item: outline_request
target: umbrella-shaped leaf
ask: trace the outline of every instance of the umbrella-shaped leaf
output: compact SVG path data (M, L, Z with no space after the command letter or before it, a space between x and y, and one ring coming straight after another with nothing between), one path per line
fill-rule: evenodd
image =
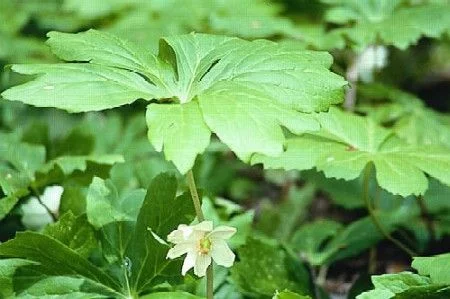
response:
M262 163L268 168L279 168L304 170L314 168L324 172L325 176L341 179L350 180L357 179L368 163L372 163L375 165L377 181L381 187L394 194L405 196L413 194L423 194L429 186L426 174L439 180L445 184L450 185L450 156L448 149L435 146L426 146L416 147L408 145L392 135L391 131L377 125L373 120L345 113L337 109L330 109L329 113L322 113L318 117L323 128L318 134L307 134L287 141L287 150L280 157L276 158L258 155L252 159L253 164Z
M80 112L107 109L131 103L137 99L154 100L147 108L147 121L149 128L149 141L159 150L164 150L167 160L172 160L183 174L193 167L196 155L203 152L208 144L211 132L216 134L245 162L257 151L269 155L280 155L283 150L284 137L282 126L295 133L318 130L318 124L308 113L325 110L342 100L343 87L346 83L343 78L329 71L332 59L328 53L302 50L292 45L283 45L265 40L247 41L238 38L201 34L180 35L161 39L158 55L153 55L146 49L120 39L112 35L91 30L79 34L50 33L48 43L55 55L68 62L77 62L42 65L14 65L13 70L23 74L40 75L34 80L6 91L2 94L7 100L18 101L41 107L54 107L74 112Z

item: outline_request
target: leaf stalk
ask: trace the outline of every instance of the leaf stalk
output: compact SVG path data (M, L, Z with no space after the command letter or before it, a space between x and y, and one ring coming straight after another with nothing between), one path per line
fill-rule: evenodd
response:
M364 170L363 193L364 200L371 219L374 224L380 233L387 239L393 243L399 248L409 255L411 258L417 255L415 252L390 235L384 228L378 219L375 214L374 208L373 208L369 193L369 189L371 173L372 168L370 164Z

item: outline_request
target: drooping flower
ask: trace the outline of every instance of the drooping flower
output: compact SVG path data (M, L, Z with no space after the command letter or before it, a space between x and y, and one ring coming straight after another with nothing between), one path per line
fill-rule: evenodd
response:
M231 238L236 232L236 228L227 226L219 226L214 229L212 221L204 221L200 223L192 226L183 224L179 225L177 229L171 232L168 236L168 241L176 245L168 251L167 258L174 259L186 254L182 269L182 275L184 275L192 268L194 268L194 274L200 277L205 276L207 268L211 263L213 259L216 264L226 267L231 267L236 257L229 247L225 240Z

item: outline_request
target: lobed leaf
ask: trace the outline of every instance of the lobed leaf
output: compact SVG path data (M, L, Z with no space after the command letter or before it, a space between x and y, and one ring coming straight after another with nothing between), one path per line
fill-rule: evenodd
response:
M409 6L404 4L399 0L381 0L377 1L365 0L360 1L356 0L323 0L321 1L332 5L326 14L325 18L332 23L347 24L353 22L353 25L336 30L349 38L356 43L358 47L363 48L369 45L378 43L381 41L386 45L392 45L401 49L405 49L410 45L415 43L423 36L434 38L438 38L442 35L447 32L450 27L450 15L442 12L449 10L448 3L428 3Z
M75 63L41 65L15 65L12 69L20 73L39 76L35 80L5 91L2 95L8 100L19 101L41 107L55 107L74 112L80 112L107 109L131 103L138 99L157 100L147 107L147 121L149 129L149 140L157 150L163 150L167 159L173 161L182 174L191 169L198 154L203 152L208 144L210 134L215 133L245 162L256 152L272 155L282 154L284 138L282 126L295 133L318 129L318 124L309 113L326 110L331 105L342 101L343 87L346 83L343 78L328 71L333 59L328 53L302 50L295 46L278 44L264 40L247 41L236 38L203 34L180 35L161 39L158 55L152 55L145 49L122 40L110 34L90 30L79 34L50 33L48 43L55 54L64 60Z
M427 174L437 179L446 185L450 185L450 176L448 172L450 165L450 155L446 148L435 146L414 147L406 144L392 136L392 132L379 126L372 120L342 112L337 109L330 109L329 113L319 115L319 120L322 126L321 132L308 134L287 141L287 150L278 158L256 155L252 160L252 164L263 163L266 168L279 168L304 170L314 168L324 172L325 176L348 180L353 180L360 176L365 167L370 163L375 164L377 182L380 186L391 193L405 196L413 194L424 194L428 186Z

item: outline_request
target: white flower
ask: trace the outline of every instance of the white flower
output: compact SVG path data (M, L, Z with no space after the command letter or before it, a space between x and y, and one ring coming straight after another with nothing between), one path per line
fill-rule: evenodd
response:
M235 256L225 241L231 237L236 233L236 227L220 226L214 229L212 221L204 221L196 225L190 226L183 224L179 225L177 229L172 232L168 235L168 241L176 245L168 251L167 258L174 259L186 254L182 270L182 275L186 274L189 269L194 268L194 274L200 277L205 276L207 268L211 264L212 260L219 265L226 267L231 267L235 260Z
M368 46L364 51L364 52L359 55L357 61L357 67L359 76L363 82L367 83L373 81L373 76L374 72L380 70L386 66L388 62L388 49L384 46L380 46L374 45L372 46Z
M48 224L54 222L51 216L46 209L42 205L36 197L30 197L26 203L21 206L22 214L22 222L26 228L34 230L39 230L43 228ZM50 186L45 188L44 193L40 197L43 204L45 204L52 213L57 214L59 210L60 202L62 194L64 190L62 186Z

